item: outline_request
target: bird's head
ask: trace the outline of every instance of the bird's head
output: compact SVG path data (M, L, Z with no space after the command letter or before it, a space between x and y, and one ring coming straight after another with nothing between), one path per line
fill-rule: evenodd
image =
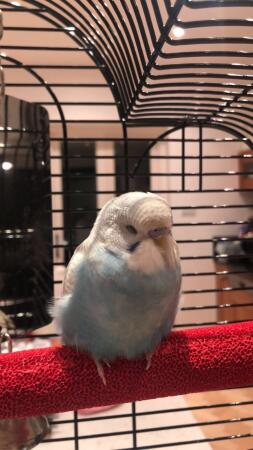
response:
M131 252L134 252L143 241L149 239L153 240L156 244L162 248L165 240L171 234L172 222L172 216L170 207L165 199L152 193L136 192L129 192L114 199L107 203L101 211L97 219L93 232L93 236L99 239L100 242L104 242L107 245Z

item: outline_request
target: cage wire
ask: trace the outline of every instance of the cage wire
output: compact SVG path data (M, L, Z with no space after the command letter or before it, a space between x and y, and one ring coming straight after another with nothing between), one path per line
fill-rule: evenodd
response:
M174 235L179 245L183 272L183 305L175 324L175 329L237 322L253 319L252 241L253 173L252 112L253 0L159 0L83 1L73 0L35 1L21 0L17 2L0 1L3 16L4 32L1 41L1 56L7 94L44 107L49 112L50 144L43 162L43 202L38 200L48 233L45 245L47 260L47 279L33 278L35 285L46 294L32 304L39 316L42 306L50 296L59 297L65 267L76 246L87 236L98 211L108 199L129 190L148 190L164 196L171 204L174 220ZM252 416L252 387L121 405L113 409L95 414L79 411L51 417L51 432L40 446L44 448L87 449L120 450L162 448L253 449ZM34 157L26 143L5 141L1 142L2 188L7 188L19 169L4 173L3 162L15 164L24 147L28 184L19 185L15 192L18 200L25 194L35 169L28 161ZM10 246L7 235L28 234L22 223L17 231L9 230L1 223L1 241ZM17 320L14 335L18 339L27 337L26 331L37 327ZM55 337L54 329L46 328L44 332L37 330L37 338L50 339ZM25 310L20 307L12 313L12 319L30 311L26 303ZM5 295L0 307L11 314ZM20 304L19 293L12 295L12 304ZM8 136L15 132L20 136L21 130L9 130ZM6 134L6 122L1 129Z

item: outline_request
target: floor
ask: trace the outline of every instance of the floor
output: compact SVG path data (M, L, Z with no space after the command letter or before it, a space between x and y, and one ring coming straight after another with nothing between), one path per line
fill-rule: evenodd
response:
M204 450L253 450L253 438L243 438L215 441L210 443L202 442L207 438L223 437L248 434L253 432L252 421L248 420L236 423L235 418L252 418L252 405L232 406L181 412L152 414L152 415L137 416L136 425L137 430L142 430L159 427L166 427L190 424L196 424L196 426L176 429L144 432L137 431L137 445L143 448L147 448L151 445L157 446L162 445L164 449L179 448L183 450L199 449ZM80 419L87 418L93 420L78 423L79 450L119 450L125 448L133 448L132 427L132 417L106 418L112 415L131 414L131 404L117 406L106 412L90 415L79 414ZM184 408L190 406L206 405L235 402L245 402L252 401L253 389L238 389L225 391L203 393L141 402L136 403L136 413L172 408ZM70 438L74 436L74 426L72 422L53 426L51 436L47 439ZM74 450L74 445L73 441L40 443L37 450L61 450L64 445L64 450ZM200 427L196 423L212 422L230 419L234 421L218 425L204 425ZM73 420L73 412L55 416L54 420ZM123 432L130 430L130 434L98 437L88 437L91 435ZM201 440L197 443L176 445L180 442L194 441ZM97 420L101 415L105 418L101 420Z
M193 411L195 419L199 422L203 422L227 420L231 419L233 421L229 423L225 423L218 425L201 426L201 430L207 439L208 438L236 435L244 435L249 433L253 433L253 426L252 422L253 418L253 404L234 405L228 407L214 408L203 410L197 410ZM243 388L241 389L226 390L222 391L193 394L185 396L185 400L189 406L203 405L220 404L235 402L253 402L253 388ZM253 437L245 438L238 438L214 442L210 443L213 450L253 450ZM241 422L236 422L238 418L249 419Z
M79 417L93 418L93 420L86 422L82 422L78 424L79 445L79 450L119 450L125 448L133 448L132 427L132 417L112 419L94 420L101 415L106 416L131 413L131 404L124 404L116 407L106 412L88 416L79 415ZM137 437L137 445L143 447L151 445L162 445L198 439L203 440L205 436L200 428L197 426L193 428L184 428L177 430L173 430L142 432L138 432ZM196 423L196 418L188 411L183 413L167 413L143 416L137 417L136 426L137 430L143 430L158 427L172 426L190 423ZM187 407L184 397L180 396L171 398L159 399L141 402L137 402L136 407L137 412L153 411L170 408L182 408ZM73 422L68 424L56 425L53 427L50 439L65 437L73 437L74 433ZM74 441L65 441L63 442L54 442L42 443L38 446L38 450L59 450L63 448L66 450L74 450ZM93 434L112 433L116 433L120 431L130 431L129 434L96 438L89 438L88 436ZM53 420L73 419L73 413L56 415ZM196 445L183 445L176 448L192 450L196 448ZM213 448L204 442L200 448L203 450L208 450ZM175 446L166 446L162 448L172 448Z

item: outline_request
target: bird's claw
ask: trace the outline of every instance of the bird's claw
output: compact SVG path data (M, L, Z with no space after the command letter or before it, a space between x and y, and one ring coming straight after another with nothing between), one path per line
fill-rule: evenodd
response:
M97 370L98 374L104 385L105 387L106 385L107 384L105 375L103 366L102 364L98 359L94 358L94 360Z
M150 369L152 361L153 354L154 352L152 351L145 354L147 364L146 365L146 371Z
M110 368L111 368L111 364L106 360L103 360L103 363L106 364L107 367Z

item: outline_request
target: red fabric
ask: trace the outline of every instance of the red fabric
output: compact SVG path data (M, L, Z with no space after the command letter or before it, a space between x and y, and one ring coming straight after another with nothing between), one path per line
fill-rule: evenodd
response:
M154 355L151 368L145 372L146 360L142 359L133 361L119 360L113 363L111 368L104 367L108 386L103 385L97 374L94 363L87 355L66 347L30 350L0 356L0 418L19 417L53 413L96 406L114 404L159 397L249 385L253 383L253 322L173 332L170 337L161 344Z

